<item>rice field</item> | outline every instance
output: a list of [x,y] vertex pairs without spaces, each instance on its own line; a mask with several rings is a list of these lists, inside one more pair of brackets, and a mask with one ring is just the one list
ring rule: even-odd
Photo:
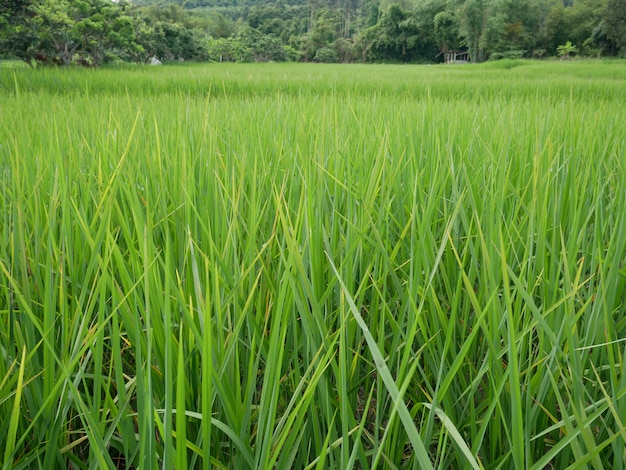
[[0,68],[0,462],[3,468],[429,469],[626,468],[626,62],[505,62],[463,66],[232,64],[114,67],[97,70]]

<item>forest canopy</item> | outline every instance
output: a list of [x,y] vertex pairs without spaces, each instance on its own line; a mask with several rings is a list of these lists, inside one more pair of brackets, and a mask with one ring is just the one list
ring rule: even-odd
[[509,58],[517,58],[626,56],[626,0],[268,0],[87,0],[5,0],[0,7],[0,56],[20,59],[30,64],[77,64],[95,66],[114,61],[147,62],[153,57],[163,60],[218,61],[414,62],[443,62],[446,51],[465,51],[472,62]]

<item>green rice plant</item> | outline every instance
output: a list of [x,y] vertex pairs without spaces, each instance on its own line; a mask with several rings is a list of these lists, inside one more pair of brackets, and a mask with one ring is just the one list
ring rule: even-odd
[[420,66],[313,66],[309,64],[221,64],[79,70],[0,69],[0,387],[0,445],[3,468],[507,468],[626,467],[625,314],[626,264],[626,87],[621,62],[522,63],[513,68]]

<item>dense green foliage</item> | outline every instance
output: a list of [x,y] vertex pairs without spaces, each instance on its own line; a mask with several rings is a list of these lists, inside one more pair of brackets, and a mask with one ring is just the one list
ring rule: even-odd
[[260,62],[275,61],[356,62],[441,62],[449,50],[467,51],[472,62],[481,62],[489,59],[560,56],[569,59],[572,54],[560,54],[558,48],[570,43],[580,55],[591,57],[626,55],[626,0],[309,0],[293,1],[185,0],[164,2],[155,0],[113,2],[109,0],[9,0],[0,7],[0,54],[19,58],[28,62],[95,65],[115,60],[143,62],[155,57],[165,60]]
[[[557,47],[569,41],[584,55],[590,56],[626,54],[626,44],[623,33],[626,24],[624,0],[367,0],[351,0],[337,1],[323,0],[295,1],[183,0],[176,2],[193,15],[218,15],[238,22],[239,29],[252,28],[263,34],[272,34],[300,53],[303,60],[316,60],[317,51],[321,49],[328,57],[328,50],[334,51],[334,60],[343,62],[360,61],[436,61],[442,59],[440,52],[452,49],[467,49],[473,61],[478,62],[493,58],[545,57],[557,55]],[[171,3],[155,0],[144,0],[141,4],[171,8]]]
[[573,465],[624,470],[626,433],[626,82],[623,62],[499,62],[462,67],[385,65],[229,64],[89,69],[0,69],[0,374],[0,464],[5,468],[343,468],[562,468]]
[[99,65],[113,58],[128,60],[142,60],[144,51],[138,40],[138,24],[129,4],[123,3],[113,3],[108,0],[11,0],[0,7],[0,23],[3,27],[0,33],[0,52],[23,60],[28,63],[38,62],[48,64],[68,65],[73,62],[88,65]]

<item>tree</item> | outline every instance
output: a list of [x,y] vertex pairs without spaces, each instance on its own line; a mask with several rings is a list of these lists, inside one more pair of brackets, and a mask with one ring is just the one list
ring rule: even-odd
[[245,47],[246,53],[243,59],[248,62],[269,62],[274,61],[278,62],[287,60],[287,51],[285,47],[278,37],[273,34],[265,35],[256,30],[250,28],[241,32],[238,37]]
[[498,51],[503,45],[503,39],[506,35],[506,27],[508,19],[506,14],[509,0],[462,0],[458,6],[456,13],[459,23],[459,33],[468,48],[472,62],[481,62],[487,59],[490,52]]
[[606,8],[602,15],[604,30],[607,38],[615,44],[620,54],[626,57],[626,0],[608,0]]
[[34,62],[67,65],[75,61],[86,64],[98,65],[121,54],[127,59],[140,56],[142,49],[135,37],[135,19],[128,11],[128,4],[123,1],[116,3],[106,0],[41,0],[37,1],[11,0],[5,2],[0,14],[6,27],[0,39],[0,45],[4,52],[19,58],[30,64]]
[[145,50],[139,42],[139,34],[144,27],[140,19],[128,11],[128,3],[113,3],[107,0],[92,1],[90,11],[85,10],[85,16],[74,24],[79,37],[80,45],[79,50],[81,54],[89,58],[93,65],[99,65],[117,59],[129,61],[140,62],[146,59]]
[[375,26],[365,29],[359,39],[360,46],[363,52],[363,59],[367,61],[374,60],[411,62],[422,61],[434,61],[441,49],[437,41],[435,19],[441,7],[433,1],[421,5],[413,12],[402,9],[400,5],[394,4],[381,14],[380,18]]
[[209,58],[212,60],[222,62],[239,62],[243,61],[247,53],[245,47],[239,39],[235,37],[230,37],[228,38],[218,38],[209,40],[208,49]]
[[3,0],[0,4],[0,55],[5,55],[15,57],[24,61],[30,64],[34,59],[34,53],[32,46],[36,41],[36,35],[29,29],[29,24],[33,16],[32,8],[34,0]]
[[456,49],[458,46],[458,26],[456,16],[450,11],[445,10],[436,14],[433,19],[433,24],[434,28],[433,35],[438,46],[441,51],[445,52],[451,49]]
[[509,3],[506,13],[507,21],[505,28],[505,34],[503,38],[501,50],[496,51],[503,56],[528,55],[526,56],[540,55],[541,49],[545,49],[545,20],[549,7],[547,0],[516,0]]
[[220,13],[216,13],[215,15],[211,15],[210,19],[209,30],[211,37],[216,38],[226,38],[231,36],[234,34],[235,30],[234,24],[232,20],[226,17]]
[[209,41],[209,35],[198,29],[189,29],[179,23],[164,21],[160,21],[152,25],[152,33],[150,37],[149,36],[152,55],[167,61],[180,60],[203,61],[209,59],[208,45]]
[[567,41],[566,43],[557,47],[557,52],[559,56],[562,60],[566,60],[570,58],[570,55],[575,53],[579,51],[578,50],[576,46],[571,43],[571,41]]
[[314,60],[317,51],[322,48],[329,48],[332,43],[341,36],[341,28],[342,22],[340,14],[338,10],[329,8],[323,8],[317,14],[313,22],[311,27],[303,39],[303,55],[305,60],[309,61]]

